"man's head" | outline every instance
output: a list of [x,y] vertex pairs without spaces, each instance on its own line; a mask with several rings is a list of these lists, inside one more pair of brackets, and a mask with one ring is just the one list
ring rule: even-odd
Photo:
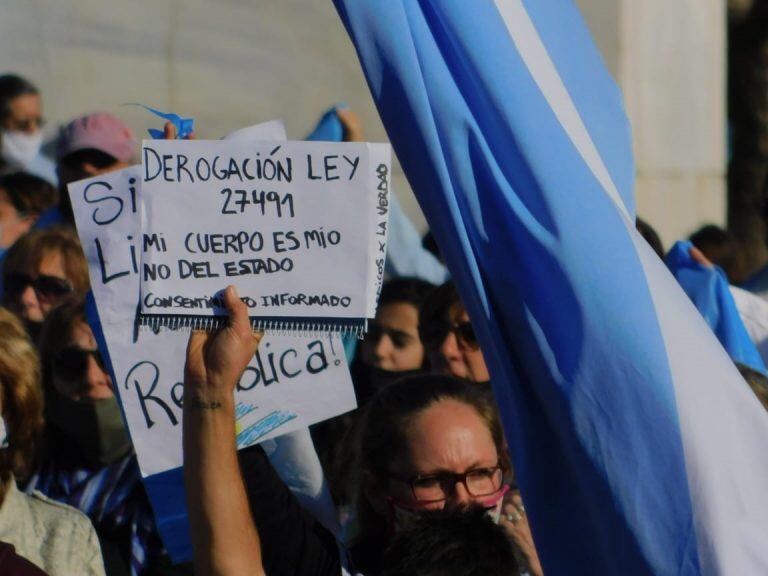
[[7,249],[22,235],[29,231],[39,216],[46,210],[57,204],[57,191],[50,183],[36,176],[22,172],[17,172],[0,177],[0,249]]
[[133,133],[122,121],[107,113],[99,112],[76,118],[63,129],[59,137],[57,149],[57,168],[60,185],[60,207],[63,216],[71,222],[73,218],[65,185],[79,180],[128,167],[135,158],[137,142]]
[[42,112],[42,103],[39,92],[35,86],[23,78],[14,74],[0,75],[0,141],[2,145],[2,164],[8,165],[14,168],[23,169],[38,155],[42,141],[41,127],[43,123]]
[[744,273],[742,260],[738,243],[732,233],[717,226],[709,224],[702,227],[692,234],[689,238],[693,245],[697,248],[711,261],[723,269],[731,283],[738,284],[747,279]]

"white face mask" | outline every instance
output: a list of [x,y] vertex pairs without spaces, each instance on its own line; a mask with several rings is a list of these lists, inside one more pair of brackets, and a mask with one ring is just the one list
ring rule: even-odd
[[8,437],[6,426],[3,418],[0,415],[0,449],[6,448],[9,446]]
[[33,134],[23,132],[3,130],[0,136],[0,141],[2,144],[2,158],[11,165],[22,169],[27,167],[38,154],[42,145],[43,139],[42,132],[38,131]]

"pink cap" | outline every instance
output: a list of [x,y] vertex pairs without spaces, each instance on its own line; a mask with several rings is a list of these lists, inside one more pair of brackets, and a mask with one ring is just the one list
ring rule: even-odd
[[133,133],[124,123],[109,113],[99,112],[77,118],[69,123],[60,133],[56,155],[60,159],[76,151],[86,149],[95,149],[108,154],[120,161],[129,162],[133,159],[137,146],[137,142]]

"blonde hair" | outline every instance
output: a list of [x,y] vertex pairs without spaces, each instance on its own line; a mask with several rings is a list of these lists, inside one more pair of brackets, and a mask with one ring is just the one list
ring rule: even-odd
[[29,474],[37,446],[44,426],[43,413],[43,397],[40,379],[40,362],[36,351],[21,323],[13,314],[4,308],[0,308],[0,397],[2,401],[0,408],[7,430],[9,446],[0,452],[0,480],[5,484],[13,474],[17,478],[23,478]]

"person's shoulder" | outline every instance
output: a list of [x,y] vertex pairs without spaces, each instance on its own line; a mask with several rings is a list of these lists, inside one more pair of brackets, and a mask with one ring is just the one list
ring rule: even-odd
[[59,502],[48,497],[38,491],[34,491],[25,495],[32,515],[52,530],[60,528],[64,528],[70,530],[75,530],[80,529],[88,534],[93,528],[90,519],[83,513],[79,510],[69,505]]
[[20,519],[19,530],[23,530],[24,534],[20,536],[24,549],[39,559],[42,567],[48,571],[55,567],[58,574],[82,574],[86,576],[103,576],[104,568],[97,536],[93,525],[88,517],[80,511],[68,505],[55,501],[36,491],[26,494],[14,490],[12,494],[13,511]]

